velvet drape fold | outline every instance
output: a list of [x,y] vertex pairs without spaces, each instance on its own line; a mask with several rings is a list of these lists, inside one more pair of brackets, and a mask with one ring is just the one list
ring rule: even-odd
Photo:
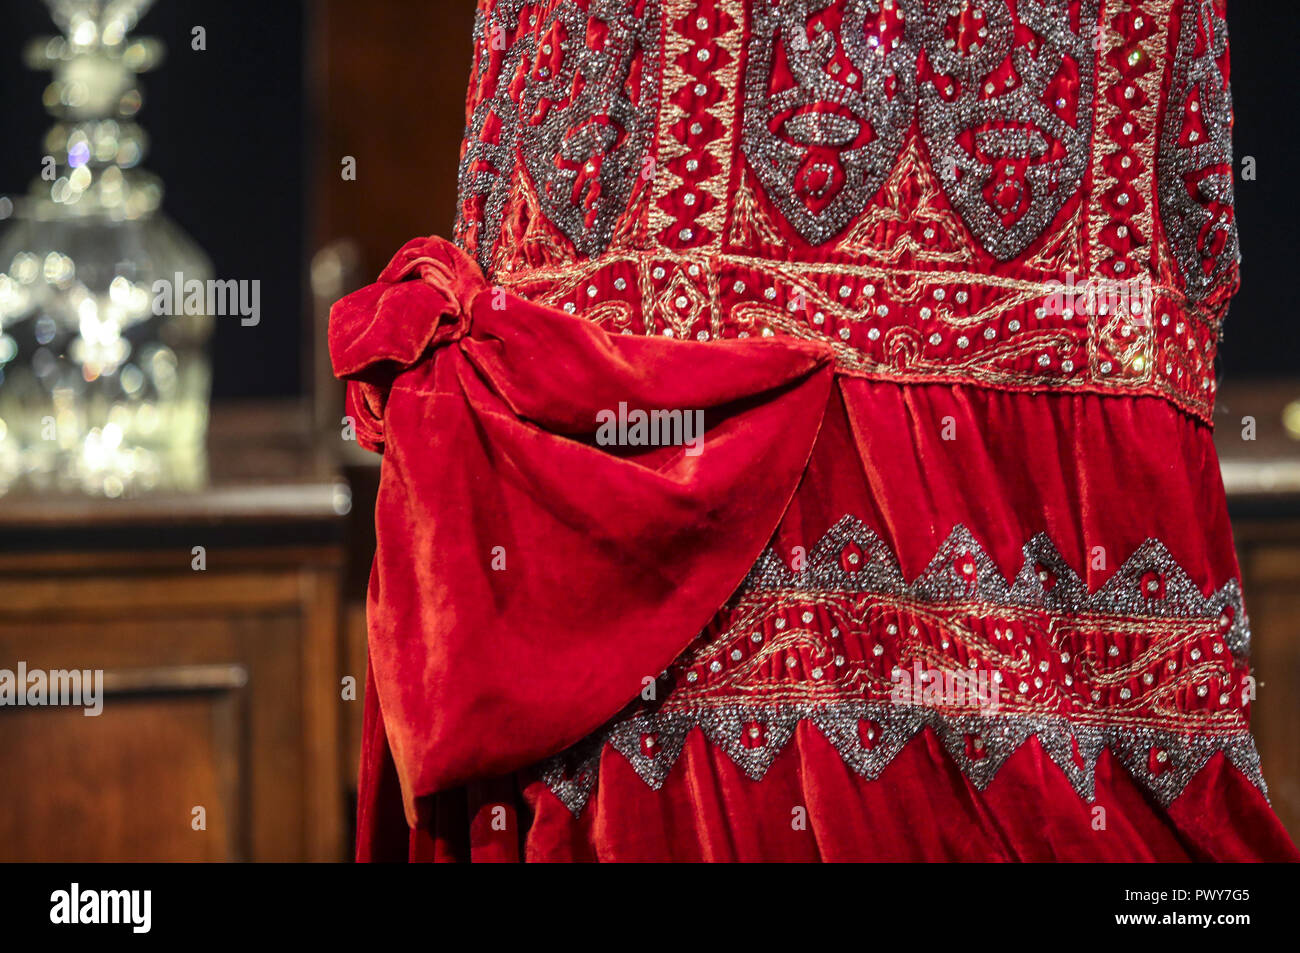
[[[357,852],[360,860],[1297,860],[1297,852],[1263,797],[1239,695],[1246,663],[1226,650],[1243,623],[1214,599],[1231,598],[1238,573],[1210,429],[1162,399],[889,383],[836,374],[828,347],[787,338],[704,343],[607,333],[595,324],[487,286],[476,264],[453,245],[432,237],[407,244],[375,283],[338,302],[331,317],[330,346],[361,444],[384,454],[368,610],[370,647]],[[1035,726],[988,777],[979,772],[986,739],[957,716],[904,737],[883,769],[864,768],[882,731],[870,681],[835,681],[841,671],[887,676],[911,652],[961,668],[979,651],[983,664],[1025,672],[1007,712]],[[700,719],[660,769],[668,722],[651,715],[640,737],[650,754],[609,747],[596,732],[663,688],[662,674],[687,653],[671,684],[700,694]],[[758,772],[707,718],[739,698],[763,719],[745,728],[764,745],[785,700],[821,699]],[[599,437],[602,416],[702,411],[703,444],[606,445]],[[847,525],[868,545],[846,544],[816,590],[755,582],[739,609],[730,601],[758,560],[779,577],[790,553],[815,555]],[[594,736],[594,755],[571,776],[540,780],[536,764]],[[1159,804],[1165,768],[1188,771],[1184,785]],[[906,587],[937,572],[948,581],[929,599]],[[860,712],[850,720],[816,722],[820,711]],[[1032,600],[1033,578],[1063,587]],[[1104,738],[1086,765],[1081,743]],[[1112,606],[1096,599],[1128,585]]]
[[[812,451],[833,378],[830,351],[816,344],[758,339],[711,345],[607,334],[587,322],[486,286],[474,261],[445,240],[429,238],[405,245],[375,284],[342,299],[331,314],[330,341],[336,373],[350,381],[348,406],[362,444],[385,454],[375,519],[379,530],[368,604],[371,662],[409,822],[418,823],[423,798],[468,781],[513,771],[560,751],[608,720],[672,662],[742,580],[779,524]],[[696,454],[687,445],[602,446],[597,439],[601,412],[633,414],[704,412],[705,430]]]

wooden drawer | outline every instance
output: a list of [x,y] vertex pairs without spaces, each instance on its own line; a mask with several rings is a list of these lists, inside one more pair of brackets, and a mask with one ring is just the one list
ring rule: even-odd
[[[189,550],[0,556],[0,668],[103,670],[105,682],[103,712],[95,718],[71,707],[0,707],[0,746],[10,780],[0,795],[0,860],[336,860],[345,858],[340,711],[340,598],[341,547],[271,548],[255,550],[210,550],[205,571],[192,570]],[[204,809],[206,829],[194,830],[195,807]]]

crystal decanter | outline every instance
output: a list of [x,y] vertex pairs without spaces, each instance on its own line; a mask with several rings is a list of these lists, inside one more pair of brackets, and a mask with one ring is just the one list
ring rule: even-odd
[[142,101],[137,75],[158,65],[163,51],[158,41],[128,37],[153,0],[46,0],[63,36],[34,41],[27,50],[28,65],[54,73],[43,100],[55,122],[46,135],[38,173],[26,198],[0,201],[10,220],[0,223],[0,494],[11,490],[68,491],[119,498],[158,488],[187,489],[201,484],[206,474],[205,444],[211,367],[205,350],[212,328],[211,315],[157,313],[154,285],[182,273],[186,279],[208,280],[212,270],[202,251],[161,211],[161,181],[141,168],[148,139],[135,119]]

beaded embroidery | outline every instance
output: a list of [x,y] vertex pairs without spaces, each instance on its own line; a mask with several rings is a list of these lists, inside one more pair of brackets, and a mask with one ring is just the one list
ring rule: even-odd
[[1022,35],[1004,3],[933,5],[928,12],[917,9],[927,60],[928,80],[920,85],[920,123],[948,195],[982,245],[999,260],[1015,259],[1052,223],[1067,199],[1076,193],[1088,163],[1093,109],[1094,45],[1099,0],[1087,0],[1076,8],[1049,0],[1020,0],[1017,7]]
[[[1214,399],[1214,361],[1223,314],[1236,278],[1237,245],[1231,198],[1230,106],[1222,0],[959,0],[481,0],[456,234],[495,284],[599,323],[613,333],[664,335],[698,340],[788,334],[829,343],[842,373],[898,382],[943,382],[1021,390],[1160,396],[1208,422]],[[1058,288],[1069,281],[1141,284],[1142,306],[1047,307]]]
[[1240,259],[1234,208],[1231,96],[1223,64],[1227,55],[1226,19],[1220,4],[1203,0],[1184,7],[1160,152],[1160,198],[1162,219],[1182,275],[1192,296],[1202,299],[1230,278]]
[[[883,1],[857,0],[844,3],[842,28],[829,30],[827,18],[812,19],[832,5],[830,0],[801,0],[791,3],[755,3],[745,83],[743,148],[751,166],[777,208],[811,245],[823,245],[866,209],[892,169],[913,119],[917,50],[907,39],[902,5]],[[771,80],[773,60],[778,55],[787,63],[795,84],[775,89]]]
[[[519,157],[530,175],[542,210],[583,256],[595,256],[610,244],[615,223],[626,207],[647,152],[657,106],[659,9],[653,0],[632,4],[614,0],[591,0],[586,10],[573,0],[547,5],[517,0],[501,0],[487,16],[480,7],[478,18],[478,97],[469,120],[460,173],[461,198],[480,202],[479,225],[488,231],[475,239],[489,246],[496,240]],[[463,219],[456,230],[464,242],[468,222]]]
[[[1167,806],[1218,751],[1263,792],[1265,788],[1245,714],[1253,687],[1245,663],[1250,633],[1235,579],[1207,598],[1158,541],[1146,542],[1093,593],[1041,533],[1023,547],[1024,567],[1008,582],[966,528],[956,527],[918,578],[908,583],[885,544],[863,523],[846,516],[809,552],[801,570],[790,569],[774,550],[764,554],[728,607],[657,683],[658,702],[638,703],[600,732],[541,766],[542,781],[577,816],[593,792],[606,744],[621,754],[650,787],[661,788],[694,729],[750,777],[759,781],[804,722],[821,732],[854,772],[875,780],[915,735],[930,727],[970,782],[982,790],[1019,746],[1034,737],[1083,799],[1095,798],[1094,766],[1106,748],[1156,801]],[[939,683],[983,673],[1000,688],[994,705],[941,695],[893,696],[898,672],[943,673]]]
[[[830,14],[831,0],[802,0],[796,3],[756,4],[745,91],[745,149],[749,162],[778,208],[812,246],[826,244],[867,207],[894,166],[919,101],[919,125],[947,195],[986,250],[1002,261],[1018,257],[1044,230],[1078,188],[1088,161],[1093,103],[1093,43],[1099,0],[1082,3],[1073,26],[1070,6],[1038,0],[1022,0],[1018,9],[1025,33],[1021,37],[1006,4],[936,4],[929,8],[919,0],[857,0],[845,3],[840,24]],[[793,87],[772,88],[776,45],[796,80]],[[919,83],[916,71],[923,49],[925,69]]]

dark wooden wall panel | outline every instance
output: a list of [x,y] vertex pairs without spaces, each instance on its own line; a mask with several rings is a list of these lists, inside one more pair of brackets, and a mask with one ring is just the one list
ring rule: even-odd
[[[208,550],[209,571],[191,572],[188,552],[0,555],[0,659],[25,661],[29,670],[103,669],[106,693],[102,715],[87,717],[75,709],[9,708],[0,711],[0,748],[11,776],[24,779],[0,793],[0,860],[344,860],[346,856],[341,713],[350,706],[339,699],[340,553],[335,547],[307,551],[288,547],[253,551]],[[207,831],[191,830],[191,809],[198,804],[207,810]]]
[[[314,5],[309,79],[312,86],[316,140],[314,251],[335,240],[349,238],[361,244],[363,273],[373,277],[408,238],[435,233],[450,237],[455,211],[459,150],[464,131],[466,94],[472,55],[473,0],[375,0],[360,4],[337,0],[322,0]],[[357,158],[357,181],[342,181],[340,173],[342,156]]]
[[[241,756],[234,701],[222,692],[109,700],[105,717],[85,717],[80,709],[48,708],[7,712],[0,720],[0,742],[11,777],[39,783],[40,797],[11,798],[0,818],[0,860],[85,861],[220,861],[240,858],[238,795],[228,786],[229,769]],[[206,810],[206,829],[195,831],[190,823],[195,805]]]

